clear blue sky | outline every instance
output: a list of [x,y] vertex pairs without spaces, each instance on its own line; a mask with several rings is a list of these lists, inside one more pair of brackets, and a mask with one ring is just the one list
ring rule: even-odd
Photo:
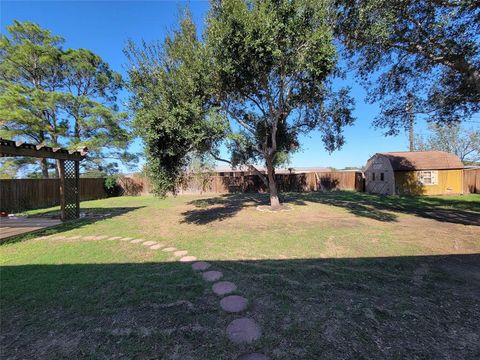
[[[65,48],[88,48],[101,56],[115,70],[125,75],[125,59],[122,52],[127,39],[140,40],[162,40],[167,32],[174,27],[177,21],[178,8],[186,2],[172,1],[10,1],[1,0],[0,5],[0,18],[1,32],[5,33],[5,27],[15,20],[35,22],[54,33],[65,37]],[[371,128],[371,121],[378,112],[378,106],[366,104],[364,100],[365,92],[349,75],[347,82],[352,88],[352,94],[356,101],[356,124],[345,131],[346,143],[342,150],[329,155],[324,151],[320,135],[312,132],[309,137],[302,139],[303,150],[293,156],[291,166],[332,166],[338,168],[363,165],[371,155],[377,152],[408,150],[408,139],[405,133],[395,137],[384,137],[381,131]],[[201,28],[209,6],[207,1],[190,1],[189,5],[196,23]],[[142,151],[142,146],[139,140],[131,147],[135,151]],[[417,127],[418,131],[424,131],[425,125],[420,123]]]

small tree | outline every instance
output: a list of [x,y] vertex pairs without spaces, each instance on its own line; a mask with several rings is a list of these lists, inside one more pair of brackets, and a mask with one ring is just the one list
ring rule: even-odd
[[480,161],[480,130],[462,128],[459,124],[452,124],[447,126],[443,126],[436,124],[429,124],[429,133],[426,137],[420,136],[415,139],[415,147],[417,151],[437,150],[444,151],[455,154],[465,163],[476,163]]
[[[236,166],[246,166],[258,174],[270,190],[271,208],[280,208],[280,203],[275,178],[275,167],[286,161],[291,153],[300,148],[299,137],[313,130],[320,131],[327,150],[331,152],[343,145],[342,128],[353,123],[351,114],[353,103],[345,88],[335,92],[330,89],[329,78],[335,73],[337,57],[327,2],[303,0],[293,1],[258,1],[226,0],[212,2],[204,42],[198,41],[195,28],[189,16],[183,17],[180,30],[166,40],[162,47],[144,45],[139,48],[132,45],[126,52],[133,61],[130,73],[133,96],[132,103],[137,113],[137,122],[147,129],[144,133],[153,174],[158,180],[160,193],[173,189],[176,180],[185,168],[186,160],[192,152],[211,155],[217,160]],[[230,151],[230,158],[222,158],[219,153],[222,144]],[[264,175],[255,166],[263,162],[268,172]]]

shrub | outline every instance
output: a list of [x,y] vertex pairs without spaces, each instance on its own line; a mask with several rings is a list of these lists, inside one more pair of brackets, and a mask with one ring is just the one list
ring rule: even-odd
[[109,175],[105,178],[104,183],[104,188],[106,193],[108,197],[111,197],[120,196],[122,191],[121,187],[118,184],[118,176],[116,175]]

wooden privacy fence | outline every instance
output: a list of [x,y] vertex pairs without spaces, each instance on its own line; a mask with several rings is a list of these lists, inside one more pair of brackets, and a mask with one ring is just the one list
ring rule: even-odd
[[463,188],[464,193],[480,193],[480,169],[465,169],[463,172],[463,180],[464,190]]
[[[25,210],[60,205],[60,193],[59,191],[60,179],[2,179],[0,182],[0,210],[12,213],[19,212]],[[106,197],[103,178],[80,178],[79,191],[80,189],[80,201],[98,199]]]
[[[280,174],[276,175],[277,184],[279,192],[302,192],[327,190],[350,190],[363,191],[363,178],[361,172],[348,171],[340,172],[303,173],[297,174]],[[265,192],[269,191],[258,175],[238,175],[234,173],[229,176],[223,176],[213,175],[206,179],[193,179],[180,189],[180,193],[222,193],[245,192]],[[140,177],[124,177],[119,179],[118,183],[122,189],[123,195],[141,195],[151,192],[151,186],[148,179]]]
[[[363,181],[361,172],[326,172],[324,173],[277,174],[276,177],[277,187],[280,192],[304,192],[326,190],[352,190],[363,191]],[[212,176],[210,180],[203,191],[215,193],[250,192],[267,192],[268,189],[258,175],[242,175],[240,176]],[[189,184],[183,192],[200,192],[199,186],[194,187]]]

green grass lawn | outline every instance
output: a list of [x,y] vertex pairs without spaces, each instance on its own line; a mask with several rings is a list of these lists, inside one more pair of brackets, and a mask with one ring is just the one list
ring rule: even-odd
[[[182,196],[159,199],[152,197],[121,197],[82,203],[82,211],[110,214],[106,218],[73,222],[35,234],[14,238],[0,246],[1,276],[1,352],[5,358],[100,358],[233,359],[244,352],[254,351],[265,352],[273,359],[404,358],[475,358],[480,352],[480,195],[438,197],[383,197],[350,192],[327,193],[286,194],[283,199],[292,205],[292,211],[277,213],[259,212],[255,207],[268,201],[264,195]],[[109,235],[153,240],[187,251],[198,258],[207,260],[229,280],[238,284],[237,293],[249,298],[249,308],[241,315],[227,314],[219,308],[219,299],[211,290],[211,286],[171,254],[123,241],[91,240],[68,240],[75,235]],[[233,345],[224,334],[229,321],[241,316],[252,317],[262,326],[263,337],[251,345]],[[37,239],[41,235],[64,235],[68,239]],[[27,212],[36,215],[51,213],[57,209],[45,209]]]

